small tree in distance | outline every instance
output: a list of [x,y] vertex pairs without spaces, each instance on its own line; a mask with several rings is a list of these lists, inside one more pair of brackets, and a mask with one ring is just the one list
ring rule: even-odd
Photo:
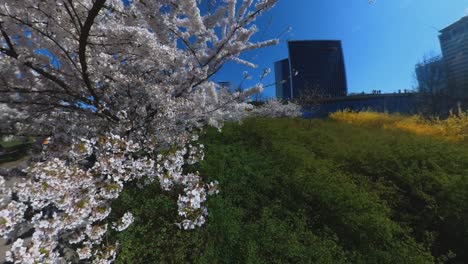
[[420,63],[416,65],[415,73],[418,84],[419,110],[425,115],[439,115],[448,110],[449,101],[448,90],[448,83],[449,83],[446,66],[441,56],[425,56]]

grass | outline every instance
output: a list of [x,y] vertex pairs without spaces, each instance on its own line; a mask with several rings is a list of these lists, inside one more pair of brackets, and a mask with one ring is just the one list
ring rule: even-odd
[[221,133],[211,129],[201,138],[206,146],[206,159],[195,167],[185,169],[199,172],[208,180],[220,180],[221,194],[208,199],[209,217],[206,226],[192,231],[179,230],[174,224],[178,220],[176,198],[154,184],[143,190],[133,186],[129,187],[113,205],[112,217],[116,218],[130,209],[136,217],[135,223],[123,233],[112,234],[110,239],[119,239],[121,247],[117,263],[444,263],[468,263],[468,254],[465,247],[468,243],[468,150],[465,145],[456,144],[442,138],[394,129],[381,129],[386,122],[393,122],[390,115],[389,120],[374,126],[354,125],[332,120],[270,119],[249,119],[241,125],[227,124]]

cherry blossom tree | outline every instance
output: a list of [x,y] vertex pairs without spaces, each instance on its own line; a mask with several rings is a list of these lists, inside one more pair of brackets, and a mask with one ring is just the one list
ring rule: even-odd
[[286,117],[296,117],[301,116],[301,106],[297,104],[290,102],[282,102],[275,99],[271,99],[266,101],[263,105],[252,110],[251,115],[255,116],[264,117],[271,117],[275,118]]
[[[253,23],[256,18],[275,4],[277,0],[244,0],[238,4],[236,0],[212,1],[215,5],[207,11],[201,10],[199,1],[193,0],[21,0],[3,0],[0,5],[0,121],[2,132],[47,137],[42,154],[26,170],[26,175],[13,189],[5,188],[4,178],[0,177],[0,236],[9,237],[20,224],[33,229],[32,239],[15,239],[11,249],[7,254],[7,260],[16,263],[56,263],[64,259],[64,252],[72,250],[80,260],[102,263],[113,262],[118,250],[118,244],[108,244],[103,241],[104,234],[110,229],[122,231],[134,221],[131,212],[124,213],[120,221],[111,223],[107,218],[111,211],[111,203],[131,180],[143,186],[157,180],[164,190],[182,190],[177,201],[181,228],[190,229],[203,225],[208,214],[204,203],[208,196],[217,193],[217,182],[204,182],[199,173],[184,173],[184,165],[203,160],[203,145],[197,143],[198,135],[205,125],[221,127],[223,121],[240,119],[252,112],[252,106],[246,103],[246,98],[262,89],[261,85],[233,94],[220,90],[210,79],[228,60],[253,66],[239,57],[242,52],[276,44],[276,39],[255,43],[250,40],[257,29]],[[5,199],[14,192],[13,199]]]

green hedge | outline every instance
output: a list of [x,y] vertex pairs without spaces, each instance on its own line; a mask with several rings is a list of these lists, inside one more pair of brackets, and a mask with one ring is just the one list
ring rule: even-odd
[[332,121],[288,119],[251,119],[241,125],[227,124],[221,133],[209,129],[202,139],[206,147],[206,160],[189,170],[197,170],[209,180],[219,180],[221,193],[208,199],[209,217],[206,226],[192,231],[179,230],[174,224],[177,220],[176,198],[163,191],[155,184],[145,189],[134,187],[127,188],[120,199],[113,205],[113,215],[118,216],[131,209],[137,220],[128,230],[110,237],[119,240],[121,247],[118,262],[123,263],[432,263],[437,262],[468,263],[468,254],[465,249],[468,244],[468,150],[466,146],[440,142],[434,139],[377,129],[364,129]]

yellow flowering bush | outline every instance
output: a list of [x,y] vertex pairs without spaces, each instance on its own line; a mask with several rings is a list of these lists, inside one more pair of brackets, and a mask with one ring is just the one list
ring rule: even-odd
[[350,124],[361,126],[372,126],[381,127],[386,124],[393,123],[401,119],[402,117],[398,115],[393,115],[386,113],[380,113],[372,111],[351,112],[344,110],[346,111],[338,111],[330,115],[331,118],[336,120],[343,121]]
[[428,136],[432,136],[456,142],[468,139],[468,111],[462,111],[459,106],[457,113],[451,112],[448,118],[441,120],[440,118],[436,117],[428,119],[418,115],[405,116],[398,114],[379,113],[370,110],[358,112],[340,111],[330,114],[330,117],[335,120],[359,126],[375,127],[392,130],[398,130],[405,131],[419,135]]

